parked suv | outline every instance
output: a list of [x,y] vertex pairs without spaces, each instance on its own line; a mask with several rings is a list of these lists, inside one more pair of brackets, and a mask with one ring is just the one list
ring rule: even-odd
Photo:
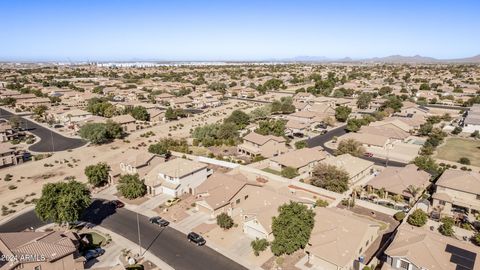
[[169,222],[166,220],[165,220],[158,216],[154,217],[153,217],[149,219],[150,223],[163,227],[165,227],[169,225]]
[[206,241],[203,237],[198,234],[194,232],[190,232],[187,236],[187,238],[189,241],[194,243],[198,245],[199,246],[205,245]]

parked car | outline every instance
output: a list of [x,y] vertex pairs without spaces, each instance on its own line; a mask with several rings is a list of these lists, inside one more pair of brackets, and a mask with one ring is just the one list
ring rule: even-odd
[[96,249],[87,250],[84,254],[84,256],[87,261],[100,256],[104,254],[105,252],[105,250],[101,248],[94,248]]
[[165,227],[169,225],[169,222],[167,220],[160,218],[162,217],[156,216],[149,219],[150,224],[151,223],[162,227]]
[[199,246],[205,245],[206,241],[203,237],[198,234],[194,232],[190,232],[187,236],[188,241],[191,242],[195,243],[198,247]]
[[321,132],[320,130],[320,135],[324,135],[324,134],[328,133],[328,130],[322,130]]
[[368,152],[367,152],[363,154],[365,155],[363,156],[368,157],[373,157],[373,154]]
[[116,207],[114,208],[121,208],[125,206],[125,204],[119,200],[114,200],[110,202]]

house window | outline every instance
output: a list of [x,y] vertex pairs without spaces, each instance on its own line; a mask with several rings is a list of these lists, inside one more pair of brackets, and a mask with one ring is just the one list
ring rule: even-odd
[[240,199],[237,199],[236,202],[236,204],[239,204],[240,203]]
[[39,265],[40,266],[36,266],[35,265],[34,270],[41,270],[41,266]]
[[[439,204],[443,206],[445,206],[446,202],[442,200],[439,200]],[[478,198],[477,197],[477,199],[478,199]]]
[[408,270],[409,268],[409,263],[405,261],[401,260],[400,263],[400,267],[401,269],[405,269]]

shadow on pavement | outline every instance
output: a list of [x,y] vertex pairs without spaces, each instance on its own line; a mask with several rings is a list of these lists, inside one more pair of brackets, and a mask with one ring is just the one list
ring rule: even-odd
[[156,241],[166,228],[164,226],[158,233],[156,236],[145,249],[146,250],[144,250],[142,255],[144,255],[151,247]]
[[100,225],[106,218],[116,213],[116,206],[109,201],[105,200],[98,200],[98,199],[93,201],[91,205],[87,208],[82,216],[81,220],[86,221],[92,223],[96,225]]

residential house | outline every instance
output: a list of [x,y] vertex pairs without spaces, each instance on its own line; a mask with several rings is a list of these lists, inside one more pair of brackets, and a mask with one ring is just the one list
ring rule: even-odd
[[54,120],[66,126],[74,125],[79,122],[84,120],[92,116],[93,116],[92,113],[79,109],[74,109],[72,110],[68,110],[62,111],[54,115]]
[[134,118],[129,114],[127,114],[123,115],[115,116],[109,119],[119,124],[125,132],[131,132],[137,130],[136,119]]
[[349,181],[350,185],[355,183],[367,176],[368,176],[374,173],[373,162],[363,159],[355,157],[349,154],[345,154],[337,156],[329,156],[325,159],[319,163],[330,165],[336,166],[336,167],[344,170],[348,173],[349,177]]
[[160,164],[153,168],[145,177],[145,183],[147,187],[147,194],[154,196],[160,194],[167,194],[175,197],[180,196],[185,193],[193,194],[195,189],[206,180],[208,176],[212,174],[212,170],[208,168],[206,164],[181,158],[176,158]]
[[339,143],[340,142],[345,140],[352,139],[362,144],[367,150],[367,152],[370,148],[374,148],[377,150],[387,150],[389,145],[391,144],[389,137],[381,135],[366,133],[359,133],[351,132],[343,135],[338,138]]
[[[414,164],[409,164],[404,167],[388,167],[366,184],[367,190],[375,191],[382,190],[385,192],[385,199],[389,196],[400,195],[408,202],[414,202],[423,192],[426,189],[430,186],[430,181],[431,175],[425,171],[421,170]],[[410,189],[412,186],[415,190],[413,195]]]
[[304,148],[286,153],[275,157],[270,158],[269,167],[274,170],[280,171],[287,167],[295,168],[300,175],[306,174],[310,174],[313,169],[320,161],[326,158],[328,154],[320,147],[316,147],[314,148]]
[[168,102],[172,108],[180,108],[184,109],[192,106],[192,100],[189,98],[185,96],[183,96],[179,97],[171,98]]
[[164,121],[165,119],[165,111],[157,108],[156,108],[147,109],[147,110],[150,116],[150,122],[153,123],[160,123]]
[[356,215],[348,210],[336,208],[325,208],[319,207],[315,209],[315,224],[311,234],[310,239],[305,249],[308,257],[309,265],[312,265],[311,269],[359,270],[362,269],[361,264],[366,252],[370,246],[378,237],[380,230],[380,224],[369,219]]
[[14,232],[0,233],[0,252],[5,259],[0,261],[0,270],[15,270],[19,269],[26,270],[62,270],[66,269],[75,270],[83,270],[84,266],[85,258],[81,256],[78,251],[80,241],[77,235],[72,232],[51,231],[49,232]]
[[0,143],[0,168],[15,165],[22,163],[23,163],[23,156],[21,152],[17,151],[15,147],[12,143],[8,142],[4,142]]
[[17,133],[17,131],[13,129],[11,125],[9,123],[5,122],[0,122],[0,143],[8,141],[16,137]]
[[231,216],[234,215],[233,211],[236,204],[240,203],[240,201],[236,202],[233,198],[237,194],[247,185],[252,185],[245,176],[239,173],[233,174],[226,174],[218,172],[215,172],[196,188],[194,191],[196,198],[196,209],[209,214],[212,218],[221,213],[226,213]]
[[313,94],[305,92],[300,92],[296,94],[295,94],[293,98],[294,103],[295,102],[304,103],[309,103],[314,102],[315,98],[315,97]]
[[238,153],[252,157],[261,155],[262,156],[268,158],[282,154],[288,151],[286,144],[286,140],[282,137],[270,135],[265,136],[254,132],[250,132],[250,133],[243,137],[243,143],[237,146]]
[[116,159],[116,161],[111,164],[109,174],[109,183],[116,183],[120,175],[125,174],[139,174],[139,177],[142,179],[157,165],[165,162],[165,158],[159,156],[145,151],[133,149],[127,149],[121,156]]
[[462,170],[446,169],[435,184],[436,188],[436,192],[432,195],[433,201],[433,207],[443,214],[451,216],[457,213],[466,213],[469,217],[478,216],[480,213],[480,173],[473,171],[464,171]]
[[404,270],[439,269],[440,270],[461,269],[480,270],[480,259],[479,261],[480,248],[476,246],[456,239],[452,237],[443,236],[437,232],[431,231],[425,228],[412,226],[404,223],[398,229],[392,242],[385,251],[386,259],[381,269]]

